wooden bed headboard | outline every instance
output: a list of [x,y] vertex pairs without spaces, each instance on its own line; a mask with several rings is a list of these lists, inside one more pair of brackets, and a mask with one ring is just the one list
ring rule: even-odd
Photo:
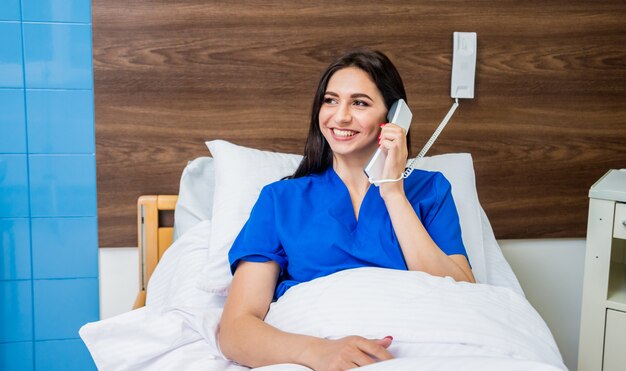
[[178,195],[141,195],[137,201],[137,234],[139,257],[138,277],[139,289],[133,308],[138,308],[145,305],[147,288],[150,278],[162,256],[172,243],[174,238],[173,233],[173,227],[162,221],[162,213],[173,212],[178,198]]
[[626,167],[626,3],[622,1],[405,1],[317,2],[267,1],[230,2],[199,0],[93,0],[92,5],[99,231],[101,247],[137,246],[135,215],[137,198],[143,194],[177,194],[180,175],[188,160],[208,154],[203,141],[216,138],[266,150],[301,153],[306,135],[311,101],[319,76],[328,63],[341,52],[360,46],[382,50],[394,61],[404,79],[414,119],[411,131],[414,155],[421,148],[449,108],[452,31],[473,31],[479,34],[475,100],[461,100],[459,109],[429,153],[468,152],[473,155],[480,200],[492,223],[497,238],[581,237],[585,235],[589,187],[610,168]]

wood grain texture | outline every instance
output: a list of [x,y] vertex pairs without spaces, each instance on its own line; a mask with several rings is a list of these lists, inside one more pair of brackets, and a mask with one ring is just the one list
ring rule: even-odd
[[203,141],[217,138],[262,149],[300,153],[304,144],[312,96],[320,74],[333,57],[349,49],[365,47],[383,50],[393,60],[403,77],[414,116],[412,129],[413,153],[417,153],[453,103],[449,96],[452,31],[474,31],[478,33],[478,54],[475,100],[462,100],[459,109],[429,154],[466,151],[473,155],[480,200],[491,221],[497,238],[581,237],[585,235],[589,187],[608,169],[626,167],[626,3],[619,1],[420,1],[377,1],[345,2],[235,1],[96,0],[92,2],[100,247],[135,246],[135,203],[138,195],[177,193],[180,174],[188,159],[208,154]]

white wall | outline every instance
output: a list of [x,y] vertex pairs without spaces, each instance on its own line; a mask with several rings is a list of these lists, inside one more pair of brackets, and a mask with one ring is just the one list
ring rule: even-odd
[[[498,241],[506,258],[509,262],[520,282],[528,299],[547,323],[555,338],[567,367],[571,370],[577,370],[577,361],[585,245],[585,239],[547,239],[545,240],[504,240]],[[131,310],[138,290],[138,256],[136,248],[100,248],[100,312],[103,319]]]
[[139,290],[139,283],[138,254],[136,246],[135,248],[99,248],[100,304],[100,318],[105,319],[131,310],[136,296]]
[[578,344],[579,336],[585,249],[585,239],[550,239],[548,240],[504,240],[498,241],[506,258],[519,280],[527,298],[546,322],[553,334],[566,365],[571,370],[577,370]]

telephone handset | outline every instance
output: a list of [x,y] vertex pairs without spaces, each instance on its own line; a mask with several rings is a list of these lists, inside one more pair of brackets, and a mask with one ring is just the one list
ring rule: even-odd
[[[412,113],[407,104],[403,99],[400,99],[394,103],[389,110],[387,117],[388,122],[393,123],[403,128],[408,133],[412,118]],[[386,158],[386,155],[380,147],[377,150],[364,169],[364,171],[371,183],[377,185],[382,178],[383,171]]]

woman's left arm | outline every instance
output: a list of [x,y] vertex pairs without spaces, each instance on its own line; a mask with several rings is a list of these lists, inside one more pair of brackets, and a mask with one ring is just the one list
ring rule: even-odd
[[402,250],[408,269],[423,271],[436,276],[449,276],[458,281],[476,282],[473,275],[466,257],[460,254],[446,255],[432,239],[415,212],[412,206],[404,194],[400,195],[392,194],[383,197],[391,218],[392,224]]
[[[391,183],[385,183],[380,186],[380,193],[388,210],[395,233],[397,237],[409,270],[416,270],[423,271],[436,276],[449,276],[458,281],[476,282],[466,257],[460,254],[446,255],[433,240],[420,220],[406,196],[403,185],[404,180]],[[381,146],[387,150],[387,158],[384,171],[383,178],[397,178],[404,170],[408,155],[406,147],[405,130],[396,125],[389,124],[384,126],[381,135]]]

